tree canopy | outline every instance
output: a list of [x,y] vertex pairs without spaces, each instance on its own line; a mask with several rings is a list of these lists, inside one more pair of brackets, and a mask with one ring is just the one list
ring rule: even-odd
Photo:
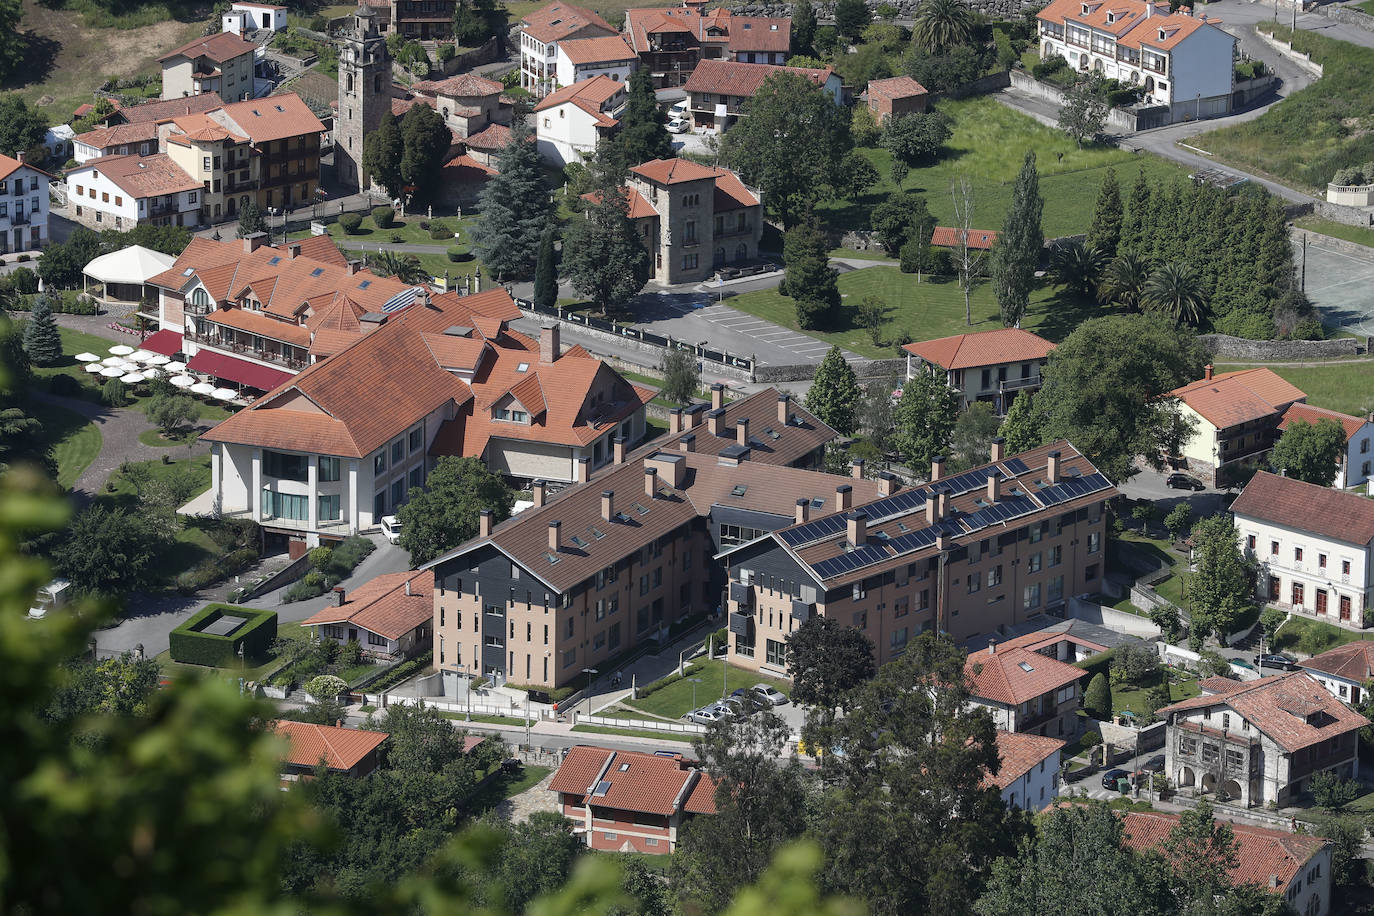
[[805,329],[828,328],[834,324],[840,304],[840,296],[837,285],[838,272],[829,265],[829,247],[823,230],[814,216],[808,216],[789,229],[784,236],[783,258],[785,273],[780,291],[794,299],[799,326]]
[[990,270],[1004,325],[1018,328],[1029,306],[1029,298],[1044,241],[1041,220],[1043,207],[1034,150],[1026,151],[1023,163],[1013,186],[1012,199],[1001,230],[992,248]]
[[430,106],[417,104],[408,109],[400,121],[402,147],[399,174],[405,185],[415,189],[413,198],[416,203],[432,202],[437,195],[442,179],[441,167],[452,142],[451,133],[442,116]]
[[404,181],[401,174],[401,163],[404,153],[404,142],[401,129],[401,118],[390,112],[386,112],[378,128],[368,134],[364,141],[363,166],[374,182],[384,188],[391,199],[400,199]]
[[509,518],[515,495],[499,476],[490,472],[479,459],[444,456],[439,459],[428,476],[425,489],[411,488],[408,502],[397,511],[402,528],[399,544],[410,553],[412,564],[421,565],[477,535],[481,510],[490,509],[493,513],[493,522],[498,523]]
[[793,682],[792,701],[831,710],[847,704],[845,697],[850,691],[866,682],[875,673],[874,648],[872,641],[859,629],[841,624],[829,617],[815,616],[805,621],[787,636],[787,671]]
[[536,264],[540,238],[549,220],[552,206],[542,175],[541,161],[528,127],[519,121],[511,130],[512,141],[497,155],[498,174],[484,185],[479,199],[483,217],[472,229],[473,252],[499,281],[532,276]]
[[818,368],[805,398],[806,408],[818,418],[842,435],[852,435],[857,423],[856,413],[861,393],[854,370],[849,365],[839,347],[834,345],[827,353]]
[[1188,600],[1194,646],[1202,638],[1213,633],[1222,638],[1235,630],[1238,619],[1255,605],[1255,570],[1241,551],[1238,533],[1229,515],[1217,515],[1195,522],[1192,531],[1195,570],[1189,580]]
[[901,396],[894,410],[895,431],[893,443],[905,462],[911,467],[919,470],[929,468],[933,458],[947,451],[959,415],[960,395],[947,384],[942,371],[931,368],[923,368],[903,383]]
[[594,192],[595,200],[588,205],[582,217],[572,221],[564,237],[563,250],[563,269],[574,288],[589,300],[604,314],[625,309],[648,281],[652,267],[650,255],[629,217],[629,191],[621,184],[615,171],[605,168]]
[[1347,441],[1343,427],[1333,419],[1321,419],[1315,425],[1301,419],[1290,423],[1277,440],[1269,456],[1270,466],[1278,473],[1324,487],[1331,486],[1335,479],[1340,461],[1345,457]]

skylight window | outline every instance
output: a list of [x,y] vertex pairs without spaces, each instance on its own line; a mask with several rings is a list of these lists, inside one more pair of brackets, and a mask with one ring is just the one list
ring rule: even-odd
[[643,516],[648,514],[649,509],[641,503],[637,502],[632,505],[638,515]]
[[358,289],[363,290],[368,289],[373,282],[369,279],[370,280],[362,280],[358,285]]
[[519,373],[524,373],[528,371],[529,367],[529,363],[525,362],[522,362],[517,365],[516,370]]
[[593,526],[589,526],[588,530],[596,540],[602,540],[605,536],[605,532],[600,529]]
[[1035,669],[1028,663],[1023,661],[1018,663],[1018,667],[1022,670],[1028,673],[1033,672]]
[[550,565],[556,564],[561,560],[556,554],[550,553],[546,553],[545,556]]
[[593,792],[593,796],[599,796],[604,797],[608,792],[611,785],[609,781],[603,780],[598,782]]
[[575,535],[571,539],[572,544],[580,549],[587,547],[588,543],[579,536]]
[[905,532],[909,531],[909,530],[905,523],[898,521],[897,526],[899,532]]
[[623,523],[627,523],[631,521],[630,517],[626,513],[622,511],[616,513],[615,518],[619,521]]
[[747,491],[747,485],[739,484],[734,486],[729,495],[733,497],[742,497]]
[[825,504],[824,499],[820,498],[813,498],[811,501],[811,507],[814,509],[820,509],[824,508]]
[[272,256],[267,263],[271,266],[275,266],[279,264],[281,260],[281,256]]
[[194,272],[194,268],[188,266],[183,272],[183,276],[190,277]]
[[626,762],[627,763],[622,763],[619,767],[619,772],[627,772],[630,768],[630,763]]
[[324,271],[322,267],[313,269],[310,275],[313,277],[318,277],[322,275]]

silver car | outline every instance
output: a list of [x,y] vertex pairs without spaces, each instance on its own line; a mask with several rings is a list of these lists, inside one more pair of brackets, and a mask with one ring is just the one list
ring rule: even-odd
[[755,685],[752,689],[758,696],[775,706],[785,705],[789,702],[787,696],[782,693],[775,688],[769,685],[760,683]]
[[727,717],[728,713],[724,708],[718,705],[711,705],[696,710],[689,714],[689,717],[692,722],[703,725],[710,725],[723,720]]

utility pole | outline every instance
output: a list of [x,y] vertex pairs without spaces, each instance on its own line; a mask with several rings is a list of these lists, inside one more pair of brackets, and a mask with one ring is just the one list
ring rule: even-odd
[[1300,287],[1300,291],[1305,294],[1305,273],[1307,249],[1309,240],[1309,233],[1304,232],[1302,239],[1301,262]]

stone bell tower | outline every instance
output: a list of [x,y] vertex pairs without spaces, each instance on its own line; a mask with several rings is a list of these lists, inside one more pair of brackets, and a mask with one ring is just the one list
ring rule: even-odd
[[390,111],[391,95],[391,62],[385,41],[378,31],[373,8],[363,2],[342,29],[338,65],[338,110],[335,117],[334,161],[337,181],[352,191],[359,192],[370,187],[371,181],[362,164],[365,138],[380,127],[384,115]]

